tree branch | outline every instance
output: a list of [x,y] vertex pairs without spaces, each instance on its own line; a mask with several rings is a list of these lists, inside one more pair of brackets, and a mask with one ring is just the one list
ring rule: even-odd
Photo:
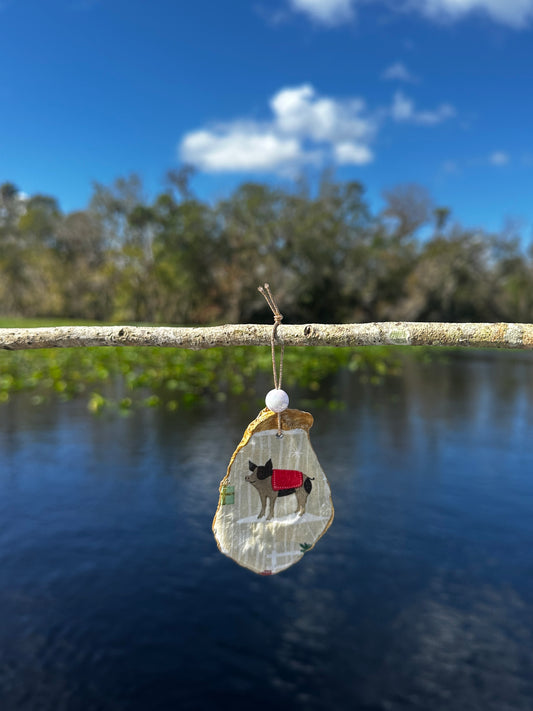
[[[288,346],[335,346],[400,345],[524,349],[533,349],[533,324],[493,323],[384,322],[379,323],[284,325],[279,327],[277,341]],[[246,324],[209,327],[81,326],[69,326],[46,328],[0,328],[0,349],[13,350],[99,346],[149,346],[183,348],[197,350],[223,346],[266,346],[270,344],[272,326]]]

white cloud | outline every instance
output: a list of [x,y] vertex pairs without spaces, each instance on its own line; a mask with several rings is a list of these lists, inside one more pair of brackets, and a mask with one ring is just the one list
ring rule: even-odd
[[365,102],[361,99],[354,99],[344,102],[326,98],[318,98],[312,85],[306,84],[299,87],[283,89],[274,96],[271,102],[271,106],[276,118],[276,124],[282,132],[289,134],[295,134],[306,137],[318,142],[323,141],[334,143],[346,139],[357,139],[365,141],[369,140],[375,131],[375,124],[365,113]]
[[526,26],[533,17],[533,0],[408,0],[407,7],[414,7],[430,18],[456,20],[461,19],[472,12],[481,11],[489,15],[492,20],[518,28]]
[[455,115],[455,109],[449,104],[442,104],[433,110],[418,110],[413,100],[400,91],[396,92],[391,108],[372,111],[368,109],[364,100],[359,98],[338,99],[319,95],[311,84],[303,84],[299,86],[282,88],[270,100],[271,117],[263,121],[239,119],[206,127],[187,133],[180,142],[179,153],[181,160],[194,165],[207,172],[261,172],[292,173],[303,165],[322,165],[328,161],[341,165],[366,165],[374,160],[372,144],[379,129],[386,120],[425,126],[434,126]]
[[418,83],[418,78],[413,75],[402,62],[395,62],[384,70],[381,76],[383,80],[393,80],[402,81],[410,83]]
[[185,135],[180,145],[179,152],[182,160],[191,163],[208,172],[234,171],[253,172],[288,172],[304,164],[319,164],[329,159],[341,164],[364,165],[374,160],[370,145],[378,127],[378,120],[368,112],[364,101],[358,98],[340,100],[319,96],[309,83],[299,86],[282,89],[273,96],[270,102],[273,117],[268,121],[235,121],[191,132]]
[[271,171],[290,162],[301,162],[303,158],[302,151],[299,141],[293,138],[282,138],[267,128],[263,131],[256,125],[237,124],[216,127],[213,131],[201,130],[186,134],[181,145],[181,156],[184,161],[194,164],[206,172],[237,171]]
[[491,165],[500,167],[509,164],[510,160],[509,154],[503,151],[494,151],[489,157],[489,162]]
[[[396,0],[395,9],[403,11],[415,11],[433,20],[446,20],[450,21],[459,20],[473,13],[483,13],[489,16],[493,21],[517,28],[526,27],[533,18],[533,0]],[[339,24],[354,17],[356,8],[360,5],[371,2],[391,6],[390,0],[288,0],[292,9],[305,13],[316,22],[331,26]]]
[[336,145],[334,149],[335,158],[339,164],[344,165],[348,164],[359,165],[363,165],[372,162],[374,157],[372,152],[368,146],[349,142],[344,142]]
[[310,18],[316,22],[331,26],[336,25],[353,18],[355,4],[354,0],[290,0],[290,4],[294,10],[307,14]]
[[399,90],[395,95],[391,110],[391,114],[394,120],[398,122],[407,122],[422,125],[430,126],[438,124],[456,115],[455,107],[447,103],[442,104],[432,111],[427,110],[421,111],[416,109],[414,101],[406,96]]

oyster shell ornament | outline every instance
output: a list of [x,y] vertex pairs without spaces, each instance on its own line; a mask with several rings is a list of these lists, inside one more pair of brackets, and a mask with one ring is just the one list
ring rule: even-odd
[[213,523],[213,530],[219,550],[241,565],[258,574],[271,575],[283,571],[298,561],[310,550],[326,531],[333,520],[334,512],[329,484],[310,442],[309,432],[313,424],[311,413],[288,408],[289,397],[281,388],[283,349],[281,354],[279,376],[275,372],[275,346],[276,332],[282,317],[266,283],[264,289],[260,289],[273,311],[275,320],[272,338],[273,367],[275,388],[266,395],[266,406],[246,429],[241,441],[232,456],[226,474],[221,483],[219,502]]

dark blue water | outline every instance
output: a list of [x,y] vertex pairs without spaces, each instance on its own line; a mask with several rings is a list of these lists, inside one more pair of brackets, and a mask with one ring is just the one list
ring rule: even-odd
[[18,397],[0,410],[0,711],[235,709],[444,710],[531,711],[533,699],[533,360],[523,354],[467,354],[444,363],[408,364],[404,376],[386,380],[382,387],[363,386],[344,373],[329,386],[344,393],[347,405],[343,412],[316,411],[312,442],[331,483],[337,515],[333,526],[313,551],[291,570],[269,579],[255,576],[218,553],[210,530],[221,478],[244,428],[256,413],[256,403],[171,414],[146,409],[127,418],[89,416],[82,401],[34,408]]

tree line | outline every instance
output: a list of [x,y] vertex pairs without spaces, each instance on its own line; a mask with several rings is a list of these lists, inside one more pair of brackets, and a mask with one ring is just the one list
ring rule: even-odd
[[230,196],[211,203],[198,199],[191,190],[189,168],[169,172],[164,189],[151,200],[146,199],[140,179],[134,175],[116,180],[110,187],[95,183],[87,209],[63,213],[56,198],[40,194],[22,197],[16,186],[8,182],[0,185],[0,314],[4,316],[64,317],[93,320],[191,324],[271,320],[256,286],[269,280],[289,322],[335,322],[386,320],[509,321],[533,321],[533,250],[510,225],[498,234],[464,227],[454,220],[448,208],[435,206],[425,188],[406,184],[384,193],[384,209],[372,213],[360,182],[337,182],[327,173],[314,191],[303,181],[288,189],[252,182],[241,184]]

